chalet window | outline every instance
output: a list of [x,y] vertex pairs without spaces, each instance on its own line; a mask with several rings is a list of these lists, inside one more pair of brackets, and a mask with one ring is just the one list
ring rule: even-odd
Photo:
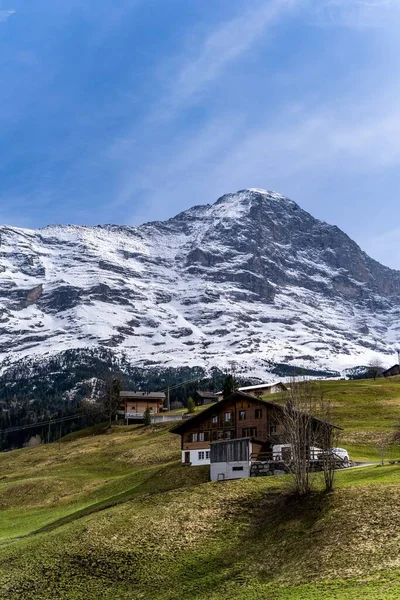
[[225,412],[224,415],[224,421],[227,422],[231,421],[232,419],[232,413],[230,412]]
[[217,440],[218,438],[218,433],[217,431],[213,431],[212,434],[212,440]]
[[196,433],[191,433],[193,434],[189,434],[189,441],[193,442],[197,442],[198,440],[198,434]]
[[239,413],[239,420],[245,420],[246,418],[246,411],[244,410],[240,410]]
[[211,459],[210,458],[210,451],[206,451],[205,454],[206,461],[207,460]]
[[204,441],[204,432],[200,432],[198,437],[199,441]]
[[213,415],[212,418],[212,423],[218,423],[218,415]]
[[223,431],[219,431],[217,432],[218,436],[218,440],[223,439],[223,434],[224,432]]
[[274,423],[272,423],[269,427],[269,431],[270,435],[275,434],[277,431],[277,425]]
[[255,418],[257,419],[261,419],[262,417],[262,409],[259,408],[255,410]]
[[203,451],[199,451],[198,454],[198,460],[204,460],[205,456],[205,452]]
[[245,428],[243,429],[242,430],[242,437],[255,437],[257,434],[257,429],[255,428]]
[[234,471],[243,471],[243,466],[233,466],[232,469]]
[[232,431],[228,430],[224,432],[224,438],[227,439],[231,439],[231,432]]

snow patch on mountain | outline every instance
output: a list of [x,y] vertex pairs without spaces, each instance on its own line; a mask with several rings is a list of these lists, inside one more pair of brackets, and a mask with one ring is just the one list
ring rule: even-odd
[[292,201],[276,193],[255,188],[225,195],[212,205],[196,206],[167,221],[150,223],[137,227],[110,225],[93,227],[52,225],[39,230],[1,226],[0,268],[0,355],[3,370],[22,359],[40,360],[72,348],[110,348],[116,355],[124,353],[134,366],[169,368],[187,366],[230,370],[234,364],[246,375],[264,378],[268,372],[267,361],[311,368],[340,370],[367,363],[372,357],[381,356],[387,363],[400,337],[400,274],[373,261],[347,236],[337,228],[315,219]]

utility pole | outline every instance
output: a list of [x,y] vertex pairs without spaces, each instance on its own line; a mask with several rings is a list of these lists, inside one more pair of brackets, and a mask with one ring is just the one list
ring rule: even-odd
[[50,443],[50,439],[51,427],[51,416],[49,419],[48,435],[48,444]]
[[167,408],[169,412],[171,410],[170,403],[170,366],[168,369],[168,378],[167,395]]

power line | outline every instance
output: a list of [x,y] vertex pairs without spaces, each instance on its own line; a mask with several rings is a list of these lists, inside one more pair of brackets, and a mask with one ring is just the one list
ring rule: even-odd
[[169,388],[170,391],[178,388],[184,385],[198,381],[212,379],[209,377],[197,377],[174,385],[173,386],[168,386],[168,387],[163,389],[162,391],[166,392],[168,389]]
[[45,427],[45,426],[72,420],[83,417],[98,413],[102,411],[102,409],[92,410],[90,413],[78,413],[64,417],[62,417],[55,419],[49,419],[46,421],[39,422],[34,424],[29,424],[21,426],[17,426],[5,429],[0,430],[0,435],[4,433],[9,433],[13,432],[27,429],[31,429],[39,427]]

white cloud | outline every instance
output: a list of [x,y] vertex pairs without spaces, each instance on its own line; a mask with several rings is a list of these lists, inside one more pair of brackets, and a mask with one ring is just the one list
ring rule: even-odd
[[156,111],[164,116],[170,117],[177,110],[183,106],[192,103],[194,99],[198,100],[204,89],[217,79],[227,67],[240,58],[244,53],[248,52],[274,22],[291,8],[299,5],[299,0],[272,0],[267,3],[263,0],[256,9],[246,10],[236,17],[221,24],[210,31],[208,33],[195,51],[186,48],[182,54],[186,57],[180,63],[172,75],[171,80],[160,105],[156,106]]
[[3,23],[7,21],[11,16],[15,14],[16,11],[14,10],[0,10],[0,23]]

